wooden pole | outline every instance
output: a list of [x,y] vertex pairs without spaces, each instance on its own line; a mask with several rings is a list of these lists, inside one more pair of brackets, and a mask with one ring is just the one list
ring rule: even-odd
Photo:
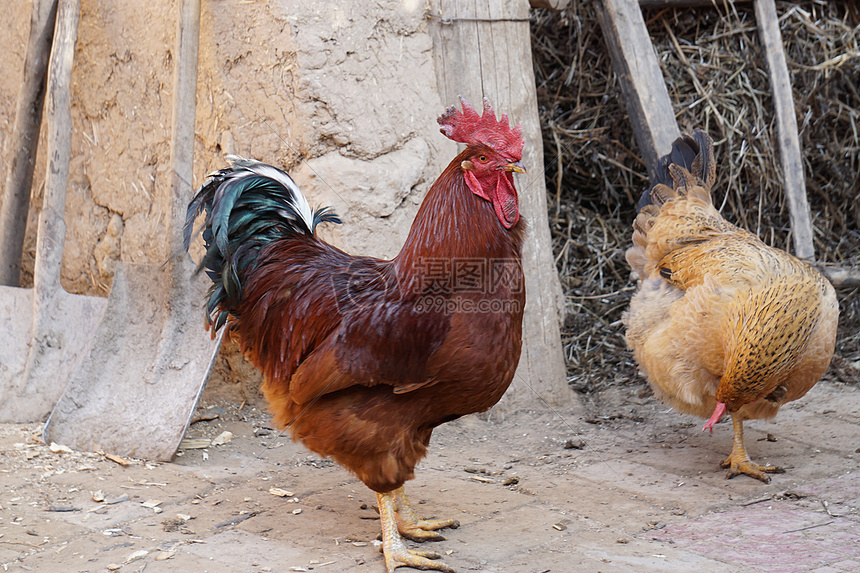
[[791,86],[774,0],[756,0],[754,6],[761,40],[764,48],[772,85],[780,153],[785,191],[788,200],[792,237],[796,256],[802,259],[813,260],[815,256],[810,213],[806,193],[803,166]]
[[51,53],[46,107],[49,123],[47,142],[49,155],[46,176],[43,208],[40,214],[37,239],[37,252],[34,273],[37,315],[40,306],[47,303],[43,301],[60,290],[60,278],[66,231],[64,219],[71,149],[72,123],[71,114],[71,79],[75,47],[77,39],[80,5],[80,0],[63,0],[59,3],[54,36],[54,46]]
[[575,400],[568,386],[560,336],[559,317],[562,300],[562,291],[553,259],[548,221],[542,145],[530,40],[528,0],[432,0],[431,5],[431,30],[438,89],[445,105],[458,104],[457,96],[461,94],[479,110],[483,96],[488,96],[498,114],[505,111],[514,123],[522,120],[525,143],[523,162],[529,173],[516,176],[521,212],[530,223],[523,255],[527,298],[525,311],[522,354],[514,381],[495,413],[553,405],[573,405]]
[[24,65],[24,78],[17,105],[15,123],[11,139],[13,153],[0,208],[0,285],[17,287],[19,283],[22,252],[25,234],[45,96],[48,65],[53,38],[57,9],[57,0],[33,0],[30,33]]

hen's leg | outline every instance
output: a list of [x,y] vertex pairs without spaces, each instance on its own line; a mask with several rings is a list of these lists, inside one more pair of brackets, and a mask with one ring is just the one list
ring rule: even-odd
[[398,530],[402,536],[417,542],[430,541],[442,541],[446,538],[434,530],[449,528],[459,528],[459,523],[456,519],[434,520],[425,520],[420,518],[409,503],[403,486],[391,492],[395,502],[395,512]]
[[763,481],[765,483],[769,483],[770,479],[767,473],[785,473],[783,468],[775,466],[757,464],[751,461],[745,449],[743,441],[743,420],[733,415],[732,418],[734,430],[733,444],[733,448],[731,453],[725,461],[721,463],[721,467],[730,468],[726,478],[732,478],[742,473]]
[[439,558],[439,555],[432,551],[412,550],[407,549],[398,530],[398,521],[396,513],[396,492],[376,493],[379,509],[382,528],[383,542],[382,548],[388,573],[393,573],[397,567],[406,566],[424,570],[430,569],[442,571],[449,573],[455,573],[455,570],[442,562],[433,560]]

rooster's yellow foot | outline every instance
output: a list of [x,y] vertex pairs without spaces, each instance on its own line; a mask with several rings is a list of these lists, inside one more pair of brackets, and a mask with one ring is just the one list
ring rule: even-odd
[[439,529],[448,528],[457,529],[460,523],[455,519],[435,520],[424,520],[419,517],[409,503],[403,488],[402,487],[392,492],[395,500],[397,527],[401,535],[413,541],[419,542],[432,541],[442,541],[447,538],[434,531]]
[[388,573],[393,573],[396,568],[404,566],[422,570],[435,570],[442,571],[446,573],[456,573],[455,570],[443,562],[435,560],[440,557],[436,552],[424,550],[410,550],[406,548],[402,541],[398,544],[394,543],[387,551],[383,545],[384,556]]
[[416,550],[408,550],[403,541],[402,535],[421,541],[442,538],[433,529],[453,526],[457,523],[453,520],[426,521],[418,519],[409,505],[402,488],[394,491],[383,493],[376,492],[380,515],[383,543],[381,549],[383,553],[388,573],[393,573],[396,568],[403,566],[424,570],[430,569],[451,573],[456,573],[454,569],[443,562],[434,560],[439,558],[438,554],[432,551]]

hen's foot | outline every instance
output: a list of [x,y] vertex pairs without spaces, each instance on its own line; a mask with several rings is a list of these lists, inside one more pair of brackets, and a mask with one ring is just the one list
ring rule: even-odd
[[434,531],[445,528],[451,528],[455,529],[459,527],[459,523],[456,519],[434,520],[426,520],[419,517],[410,504],[402,486],[392,492],[395,502],[395,514],[398,530],[401,535],[413,541],[419,542],[430,541],[442,541],[447,538]]
[[783,468],[776,466],[758,464],[753,462],[747,457],[744,459],[738,459],[733,456],[729,456],[726,460],[721,463],[721,467],[730,469],[727,473],[727,480],[741,474],[744,474],[760,480],[765,483],[769,483],[771,478],[765,474],[772,473],[786,473]]
[[[396,511],[398,493],[402,496],[402,489],[394,492],[377,493],[377,497],[382,527],[383,539],[382,552],[383,552],[388,573],[393,573],[396,568],[403,566],[424,570],[436,570],[448,573],[456,573],[454,569],[440,561],[434,561],[440,557],[434,551],[411,550],[407,549],[399,532],[400,525]],[[424,531],[425,534],[438,535],[430,531],[426,531],[416,526],[416,530]]]
[[728,468],[727,479],[730,479],[740,474],[744,474],[760,480],[765,483],[770,483],[770,477],[765,474],[772,473],[785,473],[784,469],[778,466],[764,465],[757,464],[751,461],[745,449],[743,441],[743,420],[733,415],[732,418],[734,430],[733,443],[733,448],[731,453],[728,458],[721,463],[721,467]]

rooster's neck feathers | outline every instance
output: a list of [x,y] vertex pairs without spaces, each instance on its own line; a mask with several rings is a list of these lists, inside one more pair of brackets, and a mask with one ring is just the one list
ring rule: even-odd
[[519,258],[526,224],[523,218],[510,229],[505,229],[495,214],[492,203],[477,196],[467,185],[460,164],[472,153],[468,148],[452,161],[432,186],[421,205],[401,251],[394,261],[400,272],[411,268],[414,262],[423,257],[454,259],[483,258]]

